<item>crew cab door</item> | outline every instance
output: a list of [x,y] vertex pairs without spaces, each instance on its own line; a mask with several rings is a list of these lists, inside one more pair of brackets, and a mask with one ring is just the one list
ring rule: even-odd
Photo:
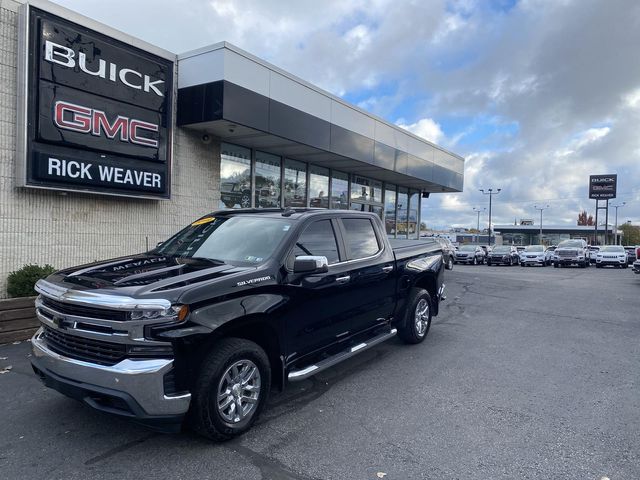
[[[289,305],[285,318],[285,326],[288,338],[288,355],[296,358],[335,343],[349,334],[350,328],[349,306],[351,301],[350,286],[344,280],[343,270],[340,266],[341,260],[345,260],[345,255],[339,235],[337,220],[328,218],[313,221],[300,233],[285,261],[285,267],[288,272],[286,281],[284,285],[285,293],[289,298]],[[327,272],[304,274],[296,274],[293,270],[295,258],[300,256],[325,256],[329,263]]]
[[390,247],[370,217],[356,217],[351,215],[340,219],[340,229],[344,244],[346,256],[346,261],[334,267],[338,275],[344,279],[344,289],[348,292],[347,313],[350,319],[350,333],[356,333],[367,329],[382,323],[392,316],[395,307],[397,294],[396,290],[397,276],[395,269],[395,258]]

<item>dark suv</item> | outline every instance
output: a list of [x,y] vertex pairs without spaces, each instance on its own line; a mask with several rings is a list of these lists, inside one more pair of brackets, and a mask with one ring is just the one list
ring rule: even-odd
[[485,253],[482,247],[475,245],[461,245],[455,253],[454,263],[466,263],[475,265],[479,264],[483,264],[485,260]]
[[512,266],[514,265],[518,265],[519,261],[519,257],[517,249],[515,246],[504,245],[500,245],[494,247],[491,252],[487,257],[486,261],[488,266],[495,265],[500,265],[500,264]]

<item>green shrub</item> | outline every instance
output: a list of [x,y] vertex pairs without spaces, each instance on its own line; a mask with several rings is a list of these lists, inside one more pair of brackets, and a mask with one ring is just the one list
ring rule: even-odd
[[23,297],[32,296],[37,294],[34,289],[35,284],[38,280],[46,277],[56,270],[50,265],[41,266],[32,264],[29,264],[16,271],[9,273],[7,291],[10,297]]

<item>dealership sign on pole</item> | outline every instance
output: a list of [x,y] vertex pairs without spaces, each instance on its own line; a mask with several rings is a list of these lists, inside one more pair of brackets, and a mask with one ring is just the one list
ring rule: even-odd
[[617,182],[617,174],[611,174],[607,175],[591,175],[589,181],[589,198],[598,200],[603,198],[603,200],[616,198]]
[[155,198],[170,198],[171,137],[174,61],[151,53],[28,4],[23,7],[21,31],[19,118],[22,122],[18,148],[19,161],[24,164],[18,173],[18,184],[22,186]]

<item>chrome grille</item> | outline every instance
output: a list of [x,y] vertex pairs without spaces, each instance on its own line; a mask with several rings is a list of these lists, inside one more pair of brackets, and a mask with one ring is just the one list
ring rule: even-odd
[[43,337],[48,348],[60,354],[74,359],[111,366],[121,361],[126,357],[128,347],[124,344],[108,342],[91,339],[68,334],[62,331],[53,329],[45,325],[43,328]]
[[66,315],[70,315],[89,318],[102,319],[122,322],[130,320],[130,312],[121,310],[115,310],[86,306],[82,306],[68,303],[64,303],[41,295],[41,300],[43,305],[52,309],[59,313]]

